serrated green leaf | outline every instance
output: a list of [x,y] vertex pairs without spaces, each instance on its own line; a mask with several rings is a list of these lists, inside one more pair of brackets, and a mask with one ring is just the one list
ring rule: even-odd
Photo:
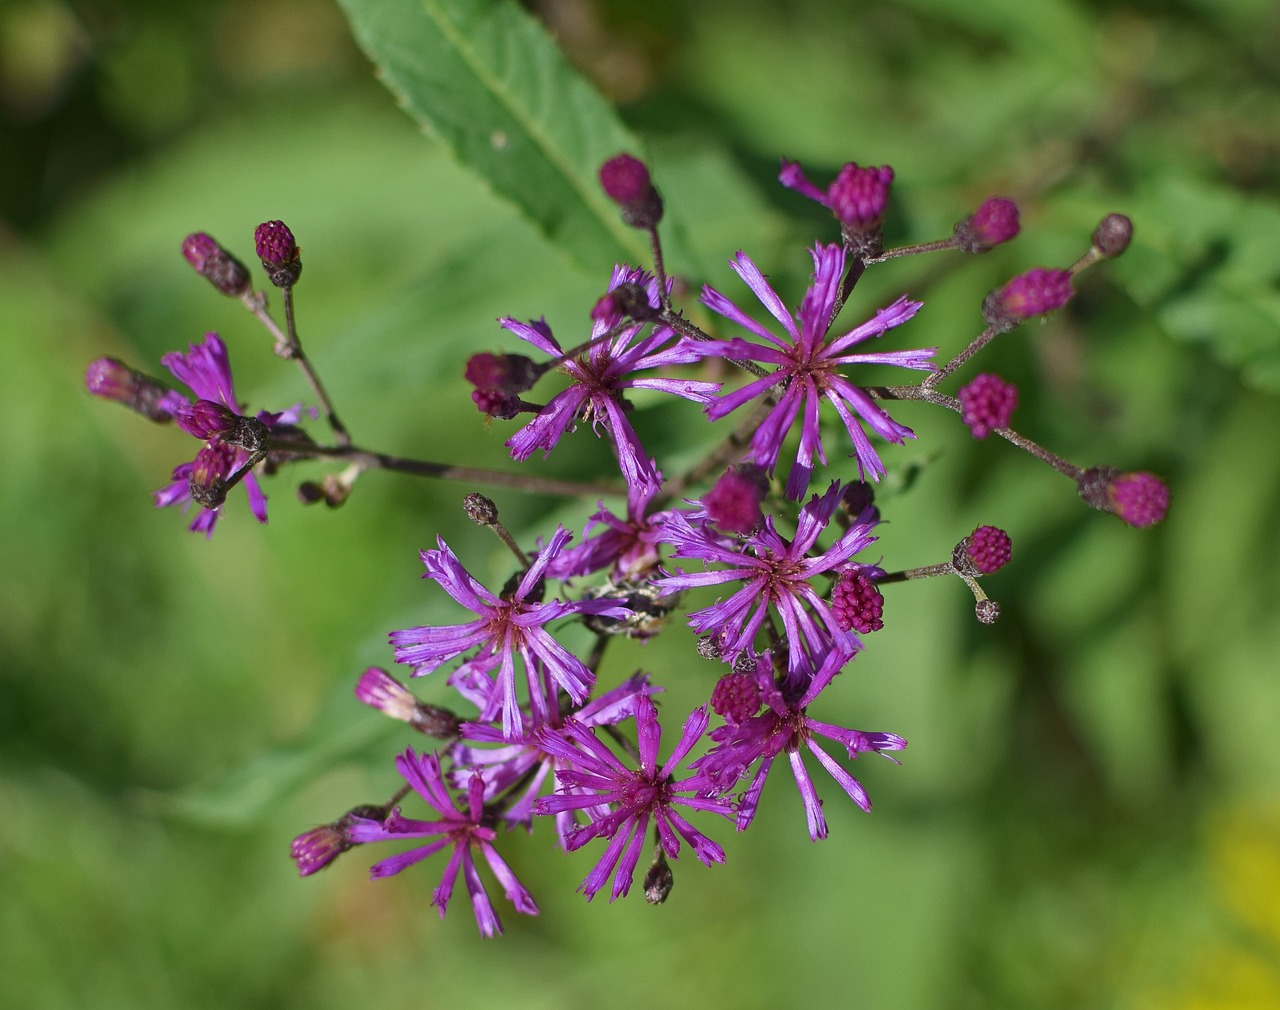
[[600,189],[596,174],[601,163],[623,150],[640,155],[640,146],[597,92],[567,62],[540,24],[516,6],[503,0],[340,0],[357,39],[407,113],[498,193],[515,204],[549,238],[585,266],[644,258],[647,247],[639,233],[627,228]]

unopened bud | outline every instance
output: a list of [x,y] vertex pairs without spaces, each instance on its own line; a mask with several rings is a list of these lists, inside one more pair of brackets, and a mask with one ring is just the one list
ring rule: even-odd
[[1044,268],[1035,268],[1010,280],[1001,288],[989,295],[983,305],[984,319],[998,332],[1007,332],[1027,318],[1047,313],[1063,307],[1074,294],[1070,271]]
[[229,296],[237,297],[250,290],[250,278],[247,268],[206,233],[200,232],[188,235],[182,244],[181,250],[183,255],[195,270],[207,279],[221,292]]
[[608,197],[620,206],[623,221],[629,226],[640,229],[651,229],[657,225],[663,216],[663,204],[660,196],[652,184],[648,168],[642,161],[624,152],[605,162],[600,169],[599,176],[602,187]]
[[959,390],[958,395],[963,421],[975,438],[983,439],[993,430],[1007,428],[1017,404],[1017,388],[990,372],[979,375]]
[[492,526],[498,522],[499,516],[496,504],[490,498],[478,493],[469,493],[464,496],[463,507],[468,517],[475,523],[482,526]]
[[659,315],[660,309],[650,303],[647,290],[641,285],[629,282],[620,284],[600,298],[592,309],[591,318],[595,321],[611,321],[617,317],[629,318],[639,322],[652,320]]
[[1018,207],[1011,199],[993,197],[986,200],[973,215],[956,224],[954,233],[960,248],[968,253],[982,253],[1016,237],[1020,230]]
[[674,877],[661,846],[657,846],[654,861],[648,869],[644,877],[643,885],[646,901],[652,905],[658,905],[664,903],[674,886]]
[[975,605],[975,615],[979,622],[988,625],[995,623],[998,619],[1000,615],[1000,608],[998,603],[994,600],[988,598],[978,601]]
[[1092,238],[1092,244],[1105,258],[1114,258],[1122,254],[1129,246],[1133,232],[1132,220],[1124,214],[1112,213],[1103,218],[1097,227]]
[[255,249],[272,285],[283,288],[292,287],[298,280],[302,267],[299,250],[292,232],[283,222],[276,220],[260,224],[255,231]]
[[995,526],[980,526],[958,544],[953,555],[953,563],[962,569],[966,559],[973,569],[965,574],[977,576],[992,574],[1007,564],[1011,556],[1011,539],[1006,532]]
[[1094,467],[1084,472],[1077,483],[1081,498],[1093,508],[1114,514],[1127,524],[1136,527],[1148,527],[1164,520],[1169,504],[1169,488],[1163,481],[1148,472],[1124,473],[1113,467]]
[[87,390],[94,395],[117,402],[157,423],[170,422],[178,409],[186,406],[186,399],[160,382],[130,368],[115,358],[105,357],[92,361],[86,371],[85,382]]
[[359,844],[352,839],[350,829],[356,818],[383,821],[387,812],[385,807],[364,805],[353,808],[335,822],[317,827],[296,837],[291,844],[291,856],[297,867],[300,876],[308,876],[330,865],[338,856]]
[[758,528],[763,522],[761,504],[769,490],[769,480],[764,470],[757,465],[748,463],[733,466],[722,475],[713,487],[702,499],[702,503],[713,523],[720,528],[728,532],[747,534]]

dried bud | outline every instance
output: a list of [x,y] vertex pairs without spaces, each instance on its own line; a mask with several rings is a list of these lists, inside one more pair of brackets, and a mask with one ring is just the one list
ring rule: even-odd
[[195,270],[207,279],[222,293],[236,298],[250,290],[250,279],[247,268],[206,233],[201,232],[189,235],[184,239],[181,249],[183,255]]
[[962,419],[975,438],[983,439],[993,430],[1008,427],[1012,413],[1017,403],[1017,388],[991,373],[982,373],[959,390],[958,399],[962,409]]
[[663,849],[659,845],[656,849],[654,861],[648,869],[644,877],[643,885],[646,901],[652,905],[658,905],[664,903],[673,888],[674,882],[673,873],[666,859]]
[[1074,294],[1070,271],[1042,268],[1035,268],[1010,280],[1001,288],[989,295],[983,305],[983,314],[988,324],[998,332],[1005,332],[1014,328],[1025,319],[1053,311],[1065,305]]
[[492,526],[498,522],[499,516],[496,504],[490,498],[478,493],[468,493],[463,500],[463,508],[469,518],[478,525],[485,526]]
[[257,254],[272,284],[282,288],[292,287],[298,280],[302,267],[299,250],[292,232],[283,222],[276,220],[260,224],[255,231],[255,246]]
[[1092,245],[1106,258],[1114,258],[1122,254],[1128,247],[1132,238],[1133,226],[1131,219],[1119,213],[1112,213],[1103,218],[1097,227],[1092,238]]
[[165,423],[173,419],[178,409],[186,406],[186,400],[160,382],[130,368],[115,358],[105,357],[92,361],[86,371],[85,382],[87,390],[94,395],[117,402],[157,423]]
[[659,223],[663,214],[663,204],[660,196],[652,184],[648,168],[642,161],[624,152],[603,163],[599,173],[600,182],[607,196],[620,206],[623,220],[628,226],[640,229],[651,229]]
[[1163,481],[1148,472],[1123,473],[1114,467],[1095,467],[1086,471],[1078,481],[1078,490],[1083,500],[1093,508],[1113,513],[1128,525],[1139,527],[1151,526],[1165,519],[1169,504],[1169,489]]
[[1000,615],[1000,608],[998,603],[991,599],[984,599],[979,601],[975,605],[975,615],[979,622],[988,625],[995,623],[998,619]]
[[1012,200],[1000,197],[993,197],[986,200],[971,216],[956,224],[954,233],[960,249],[970,253],[982,253],[1016,237],[1020,230],[1018,207]]

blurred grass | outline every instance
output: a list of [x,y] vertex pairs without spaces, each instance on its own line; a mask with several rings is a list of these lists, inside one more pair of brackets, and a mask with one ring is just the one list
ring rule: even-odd
[[[773,183],[779,155],[800,159],[818,180],[849,159],[896,167],[893,238],[933,239],[992,191],[1020,198],[1025,232],[1014,245],[966,262],[893,264],[865,278],[850,314],[910,290],[927,303],[898,346],[960,347],[978,327],[981,296],[1021,268],[1072,261],[1101,213],[1125,209],[1138,223],[1133,249],[1087,276],[1069,311],[996,342],[982,365],[1020,383],[1017,426],[1074,461],[1153,469],[1172,483],[1175,507],[1163,527],[1137,532],[1082,508],[1065,481],[1001,445],[967,441],[953,418],[901,407],[920,440],[885,455],[892,465],[929,460],[913,488],[885,496],[881,547],[893,567],[933,563],[976,524],[994,521],[1013,534],[1015,564],[988,582],[1005,613],[994,629],[974,625],[959,584],[896,587],[879,632],[817,715],[910,739],[902,767],[864,758],[857,769],[877,804],[870,818],[833,799],[830,841],[810,846],[794,789],[779,775],[749,835],[720,831],[730,863],[708,870],[682,863],[670,905],[584,903],[574,890],[591,856],[549,857],[544,836],[511,838],[511,859],[544,911],[480,945],[461,903],[442,925],[429,905],[433,868],[370,885],[358,853],[312,881],[297,882],[284,848],[297,830],[388,791],[398,734],[349,698],[356,671],[389,661],[385,631],[454,614],[421,575],[416,552],[442,533],[475,571],[502,578],[502,555],[456,511],[462,488],[369,475],[340,512],[301,509],[291,498],[301,473],[275,478],[268,528],[232,510],[208,544],[147,501],[188,444],[82,392],[84,364],[109,353],[145,368],[215,328],[230,342],[241,395],[262,407],[294,402],[302,388],[242,311],[192,275],[176,252],[186,232],[206,229],[247,258],[253,225],[280,216],[298,233],[307,268],[297,294],[304,337],[350,425],[371,446],[503,466],[506,426],[478,424],[459,373],[467,353],[509,346],[494,319],[543,316],[571,341],[607,273],[585,274],[425,140],[372,83],[334,8],[308,0],[169,6],[119,0],[81,6],[32,0],[1,9],[5,229],[0,234],[0,421],[7,436],[0,508],[0,629],[0,1003],[29,1007],[311,1006],[562,1005],[790,1005],[798,992],[825,1003],[911,1007],[1272,1007],[1280,987],[1277,693],[1275,682],[1280,410],[1276,401],[1278,20],[1270,4],[1101,6],[1066,1],[868,4],[834,16],[827,5],[546,5],[542,10],[573,60],[593,68],[646,143],[689,257],[681,267],[748,303],[724,260],[746,247],[792,303],[800,298],[814,236],[833,237],[822,215]],[[668,685],[671,711],[701,700],[705,676],[679,630],[609,657],[613,676],[642,664]],[[529,536],[592,510],[511,495],[502,507]],[[604,457],[583,432],[542,465],[547,472],[588,477]],[[687,455],[692,410],[642,418],[656,447]]]

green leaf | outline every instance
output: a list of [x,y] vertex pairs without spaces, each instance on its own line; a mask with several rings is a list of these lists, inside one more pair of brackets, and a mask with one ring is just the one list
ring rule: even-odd
[[602,162],[623,150],[641,156],[641,146],[619,121],[611,108],[567,62],[541,25],[514,4],[498,0],[339,0],[358,40],[403,108],[429,133],[448,146],[457,158],[528,216],[545,235],[584,265],[595,268],[602,262],[642,260],[648,247],[639,233],[622,225],[617,210],[601,192],[596,174]]

